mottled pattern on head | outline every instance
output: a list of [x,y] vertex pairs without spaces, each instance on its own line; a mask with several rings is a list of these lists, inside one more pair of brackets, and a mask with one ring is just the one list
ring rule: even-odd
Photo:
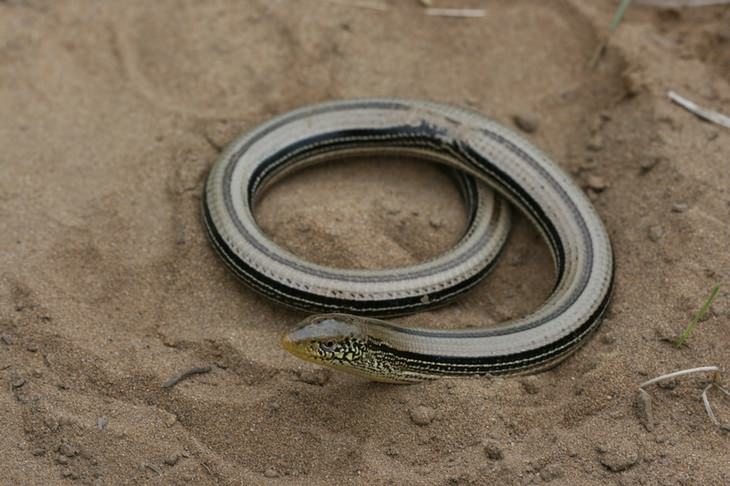
[[372,320],[344,314],[327,314],[309,317],[292,330],[283,334],[281,340],[283,347],[296,356],[303,359],[373,380],[395,382],[405,381],[393,376],[394,370],[387,358],[373,348],[380,342],[368,335],[369,326],[374,325]]
[[338,314],[325,314],[311,317],[305,320],[292,330],[284,334],[281,339],[283,347],[298,357],[311,361],[334,366],[341,365],[351,365],[361,358],[366,345],[367,335],[363,325],[346,315]]

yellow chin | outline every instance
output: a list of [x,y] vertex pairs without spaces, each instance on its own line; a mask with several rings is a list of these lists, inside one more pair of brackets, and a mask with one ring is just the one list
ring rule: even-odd
[[309,350],[310,343],[301,341],[296,341],[291,339],[291,333],[288,331],[284,331],[280,337],[280,345],[287,351],[299,358],[302,359],[313,362],[321,363],[319,360],[315,359]]

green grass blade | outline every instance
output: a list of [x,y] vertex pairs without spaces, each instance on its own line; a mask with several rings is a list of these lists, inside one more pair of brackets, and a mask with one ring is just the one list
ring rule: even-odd
[[613,32],[619,25],[626,11],[631,4],[632,0],[622,0],[609,26],[609,31]]
[[690,323],[674,343],[675,347],[679,349],[690,336],[701,319],[707,311],[715,298],[720,288],[720,284],[716,284],[713,288],[707,300],[696,314]]
[[[624,16],[625,13],[630,5],[632,0],[621,0],[621,2],[615,13],[613,18],[609,25],[609,34],[616,30]],[[603,55],[608,43],[608,37],[602,41],[597,48],[588,64],[589,69],[594,69]]]

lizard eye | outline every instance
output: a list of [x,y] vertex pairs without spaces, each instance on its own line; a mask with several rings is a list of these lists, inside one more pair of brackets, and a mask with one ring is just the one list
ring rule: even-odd
[[335,344],[334,342],[330,340],[324,343],[323,347],[328,350],[332,350]]

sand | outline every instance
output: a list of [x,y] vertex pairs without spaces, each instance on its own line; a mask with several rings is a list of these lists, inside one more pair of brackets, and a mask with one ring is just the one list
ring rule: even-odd
[[[485,8],[483,19],[426,18],[418,1],[390,0],[387,12],[315,0],[181,2],[4,0],[0,4],[0,465],[1,484],[361,484],[730,484],[730,433],[710,423],[699,398],[709,376],[688,377],[664,387],[650,387],[653,421],[645,426],[636,404],[638,384],[658,374],[704,364],[730,368],[730,160],[730,131],[702,121],[666,100],[670,88],[703,105],[730,113],[730,8],[726,5],[677,11],[637,6],[630,10],[595,70],[586,69],[618,3],[610,0],[485,0],[437,2],[440,6]],[[616,293],[604,324],[587,345],[558,368],[532,377],[452,379],[411,386],[378,385],[302,363],[279,348],[276,335],[305,316],[256,295],[225,270],[204,238],[199,210],[203,179],[223,146],[237,135],[280,112],[320,100],[378,95],[426,98],[468,106],[512,127],[515,114],[535,119],[538,130],[527,135],[586,186],[613,239],[617,260]],[[306,170],[272,187],[256,212],[262,226],[282,246],[320,263],[359,268],[405,265],[434,256],[456,241],[465,223],[462,204],[450,179],[436,168],[413,160],[355,160]],[[506,255],[488,280],[447,308],[399,319],[407,324],[437,327],[482,326],[529,312],[549,294],[553,276],[547,247],[524,219],[518,217]],[[714,304],[684,348],[675,350],[670,341],[684,328],[716,283],[724,284]],[[211,367],[168,388],[161,385],[187,369]],[[730,401],[711,395],[720,418],[730,422]]]

